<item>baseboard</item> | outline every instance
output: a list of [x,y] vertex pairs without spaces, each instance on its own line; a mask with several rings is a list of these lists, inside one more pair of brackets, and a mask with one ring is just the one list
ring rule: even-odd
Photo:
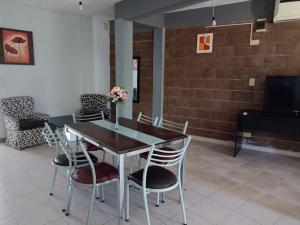
[[[287,150],[280,149],[269,147],[265,147],[248,144],[242,144],[242,148],[249,150],[264,152],[282,155],[287,156],[295,157],[299,157],[300,159],[300,152],[294,152]],[[235,143],[232,141],[227,141],[210,138],[205,137],[197,136],[192,135],[192,139],[210,143],[228,146],[233,147],[235,146]]]
[[2,143],[6,141],[6,138],[0,138],[0,143]]

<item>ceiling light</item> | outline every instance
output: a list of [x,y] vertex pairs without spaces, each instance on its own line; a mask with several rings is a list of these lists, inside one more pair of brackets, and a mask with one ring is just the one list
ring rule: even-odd
[[83,9],[83,2],[81,1],[79,1],[79,10],[82,11]]
[[212,26],[216,26],[217,25],[215,17],[215,2],[216,1],[212,0]]

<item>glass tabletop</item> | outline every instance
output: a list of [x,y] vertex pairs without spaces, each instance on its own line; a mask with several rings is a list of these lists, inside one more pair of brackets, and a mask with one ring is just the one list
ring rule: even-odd
[[117,133],[136,140],[147,144],[149,145],[153,145],[165,142],[165,140],[146,134],[120,125],[119,127],[120,128],[116,130],[115,127],[115,123],[105,120],[99,120],[95,121],[91,121],[91,123],[102,127],[115,132]]

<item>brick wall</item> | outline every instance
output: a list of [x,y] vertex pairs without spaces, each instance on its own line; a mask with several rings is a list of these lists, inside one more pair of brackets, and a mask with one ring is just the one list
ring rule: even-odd
[[[300,21],[276,24],[268,24],[268,31],[264,33],[254,33],[254,39],[260,39],[260,46],[249,46],[250,25],[215,28],[193,27],[189,28],[171,29],[166,30],[166,52],[164,112],[165,117],[175,121],[189,120],[189,133],[202,136],[226,140],[233,140],[234,136],[236,115],[240,109],[262,109],[264,82],[266,75],[300,75]],[[134,55],[141,56],[143,68],[141,74],[141,103],[134,106],[134,112],[141,111],[151,112],[152,60],[152,33],[141,33],[134,36]],[[270,146],[300,152],[299,137],[281,136],[262,133],[255,133],[253,138],[248,141],[263,146]],[[196,54],[196,34],[214,32],[213,54]],[[256,87],[248,87],[249,78],[256,78]]]

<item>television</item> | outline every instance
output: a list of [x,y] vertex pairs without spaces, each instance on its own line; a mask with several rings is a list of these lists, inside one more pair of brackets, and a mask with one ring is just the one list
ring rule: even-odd
[[300,76],[266,76],[264,97],[263,110],[268,116],[277,116],[292,117],[296,117],[300,116]]

